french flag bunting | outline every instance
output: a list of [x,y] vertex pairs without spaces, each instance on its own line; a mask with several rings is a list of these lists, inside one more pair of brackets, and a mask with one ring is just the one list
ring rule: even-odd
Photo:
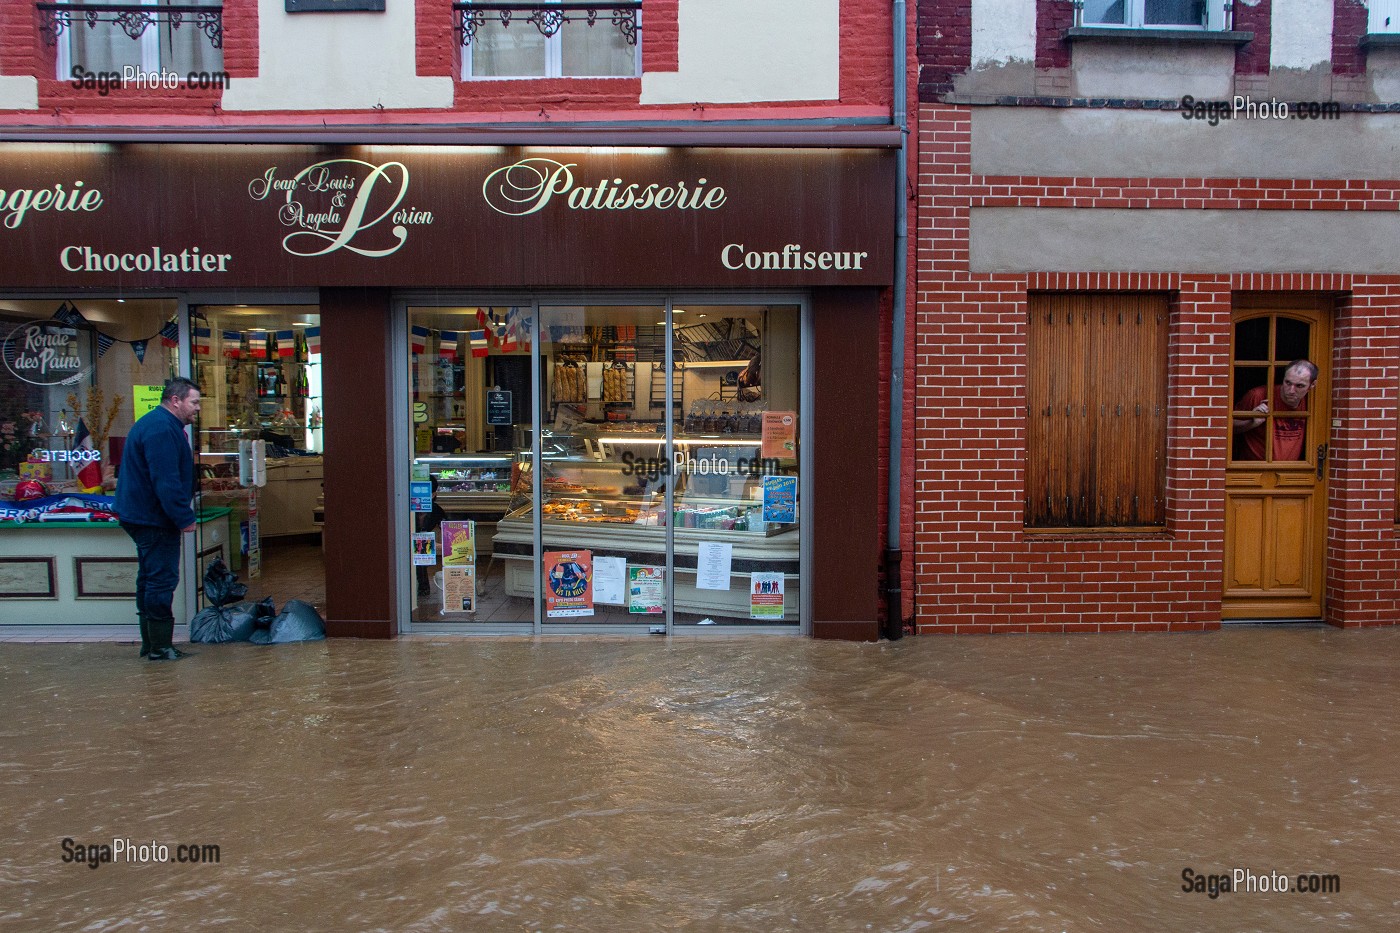
[[231,359],[239,359],[241,356],[241,333],[237,331],[222,331],[223,357]]
[[266,345],[267,341],[267,332],[262,332],[254,331],[249,333],[250,353],[252,359],[267,359]]
[[53,318],[70,327],[82,326],[87,323],[85,318],[77,307],[65,300],[56,311]]
[[276,332],[277,346],[277,353],[280,358],[289,358],[295,355],[294,331],[290,330]]
[[162,328],[160,335],[163,346],[167,348],[174,348],[178,346],[178,324],[174,321],[168,321]]
[[439,335],[438,352],[441,357],[450,358],[455,357],[458,343],[458,332],[452,331],[440,331]]
[[193,329],[193,341],[194,353],[199,356],[208,356],[211,352],[211,332],[209,328],[203,328],[197,327]]
[[411,352],[414,354],[422,354],[425,352],[427,340],[429,333],[428,329],[424,327],[413,326],[411,329]]
[[471,353],[473,357],[484,357],[488,355],[489,349],[485,330],[473,330],[468,333],[470,343]]
[[308,355],[320,355],[321,351],[321,337],[319,326],[306,329],[304,335],[308,350]]

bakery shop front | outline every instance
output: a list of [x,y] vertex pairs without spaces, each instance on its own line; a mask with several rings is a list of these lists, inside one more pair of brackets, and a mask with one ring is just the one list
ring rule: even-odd
[[[190,374],[203,386],[205,409],[191,436],[200,462],[203,527],[187,553],[186,584],[211,556],[224,556],[243,574],[322,575],[328,633],[381,638],[412,631],[571,633],[771,632],[868,639],[878,636],[880,322],[893,276],[895,151],[869,142],[833,148],[475,145],[275,145],[254,142],[0,144],[0,312],[5,326],[61,335],[93,360],[78,377],[40,387],[7,370],[0,422],[35,412],[45,424],[39,457],[68,458],[79,443],[70,394],[114,406],[94,455],[118,483],[121,439],[151,387],[170,374]],[[108,566],[80,563],[92,530],[17,521],[0,530],[0,555],[34,578],[0,598],[50,621],[121,620],[121,540],[106,541]],[[101,494],[60,464],[45,493]],[[293,573],[277,543],[320,536]],[[196,611],[201,596],[187,584],[184,607]]]

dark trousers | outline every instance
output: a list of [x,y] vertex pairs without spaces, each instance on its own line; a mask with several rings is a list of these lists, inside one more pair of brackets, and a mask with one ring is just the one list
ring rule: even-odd
[[132,539],[137,547],[138,568],[136,583],[136,601],[140,626],[143,654],[172,647],[174,620],[172,609],[173,596],[179,582],[182,534],[178,529],[124,523],[120,525]]

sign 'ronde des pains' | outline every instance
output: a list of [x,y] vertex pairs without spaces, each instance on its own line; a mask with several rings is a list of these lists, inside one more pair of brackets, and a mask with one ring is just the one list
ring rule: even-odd
[[78,383],[91,373],[94,363],[90,340],[76,329],[55,322],[32,321],[20,325],[9,332],[0,346],[0,352],[7,370],[17,378],[29,384],[44,386],[70,385]]

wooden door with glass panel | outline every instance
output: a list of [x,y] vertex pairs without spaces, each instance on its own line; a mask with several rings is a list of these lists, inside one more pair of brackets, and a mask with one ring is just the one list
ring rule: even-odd
[[1321,618],[1323,614],[1328,426],[1328,380],[1325,370],[1331,353],[1327,318],[1322,310],[1239,309],[1234,314],[1232,333],[1230,456],[1226,477],[1226,537],[1222,616],[1226,619]]

